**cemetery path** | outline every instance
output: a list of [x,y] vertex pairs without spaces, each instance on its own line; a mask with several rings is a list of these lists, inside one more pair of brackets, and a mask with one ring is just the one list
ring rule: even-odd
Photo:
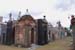
[[[67,37],[67,38],[59,40],[53,41],[55,42],[50,42],[49,44],[42,46],[38,48],[35,49],[38,50],[70,50],[70,46],[72,43],[72,38],[71,37]],[[29,48],[20,48],[12,46],[10,46],[0,45],[0,50],[28,50],[28,49]],[[29,49],[30,50],[31,50],[33,49]]]
[[67,38],[59,40],[58,40],[54,42],[49,43],[49,44],[37,49],[38,50],[71,50],[72,38],[71,37],[67,37]]

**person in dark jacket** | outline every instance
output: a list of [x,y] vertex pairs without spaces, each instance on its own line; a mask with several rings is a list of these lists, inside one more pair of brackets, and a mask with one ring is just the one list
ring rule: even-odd
[[73,41],[73,50],[75,50],[75,18],[73,14],[71,17],[71,24],[70,28],[72,29]]
[[71,17],[71,23],[70,28],[72,29],[74,27],[71,27],[75,25],[75,18],[73,14]]

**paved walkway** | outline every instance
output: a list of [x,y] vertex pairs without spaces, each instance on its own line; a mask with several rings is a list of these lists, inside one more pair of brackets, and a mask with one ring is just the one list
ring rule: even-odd
[[[70,46],[72,42],[70,41],[72,41],[71,37],[67,37],[67,38],[60,40],[58,40],[54,42],[51,42],[48,44],[37,48],[35,49],[37,50],[70,50]],[[0,50],[36,50],[34,49],[26,48],[16,48],[18,47],[10,46],[0,45]]]

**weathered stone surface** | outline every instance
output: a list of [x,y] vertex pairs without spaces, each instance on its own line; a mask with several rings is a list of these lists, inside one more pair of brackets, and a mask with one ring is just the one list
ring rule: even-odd
[[[35,22],[34,19],[30,15],[25,15],[21,17],[20,20],[19,19],[15,27],[15,44],[18,44],[24,46],[24,47],[30,47],[32,43],[32,41],[36,41],[36,39],[34,39],[36,36],[35,35],[36,33],[35,33],[36,31],[35,30],[32,30],[32,28],[35,29]],[[31,36],[34,36],[33,38]],[[32,32],[32,31],[34,31]],[[31,40],[33,40],[31,41]],[[33,43],[34,43],[34,42]]]

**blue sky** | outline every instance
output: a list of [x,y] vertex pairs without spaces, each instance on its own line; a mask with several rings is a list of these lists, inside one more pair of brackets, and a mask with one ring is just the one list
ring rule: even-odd
[[75,6],[75,0],[0,0],[0,16],[3,16],[4,17],[4,21],[9,19],[8,14],[11,12],[13,16],[11,17],[15,19],[16,17],[17,19],[18,13],[20,10],[22,12],[21,16],[22,15],[26,13],[26,9],[29,9],[29,13],[36,19],[41,18],[43,18],[43,15],[46,15],[46,18],[48,22],[50,22],[55,26],[56,26],[56,22],[60,20],[62,25],[62,26],[66,27],[67,25],[67,28],[70,24],[70,19],[67,18],[70,17],[71,14],[75,14],[75,8],[74,10]]

